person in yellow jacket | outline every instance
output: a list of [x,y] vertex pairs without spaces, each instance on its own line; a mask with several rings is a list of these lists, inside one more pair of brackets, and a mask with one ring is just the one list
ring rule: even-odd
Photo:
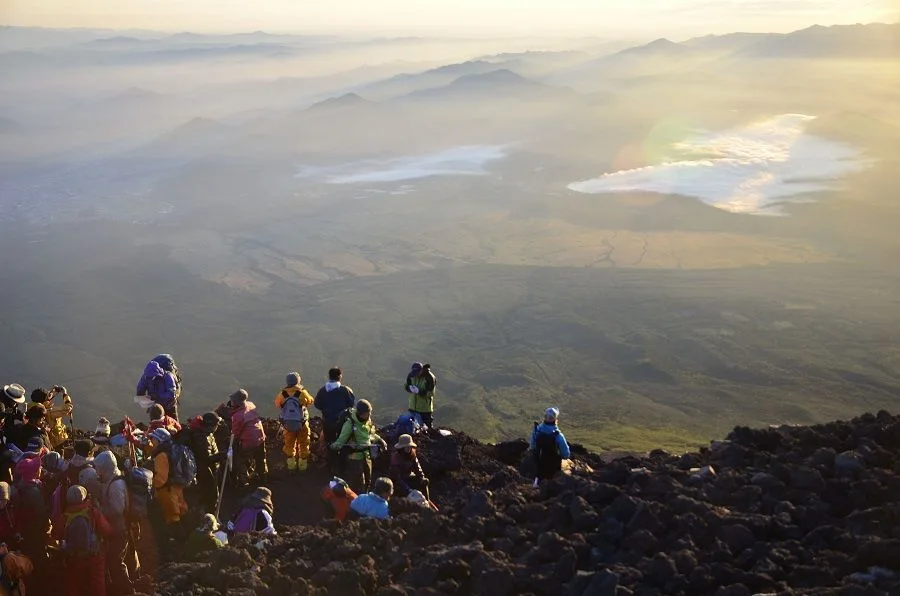
[[[69,434],[64,422],[65,418],[71,418],[73,407],[72,399],[68,394],[66,388],[61,386],[53,386],[50,393],[40,387],[31,392],[31,399],[33,403],[40,403],[46,408],[45,420],[51,445],[55,449],[68,440]],[[53,404],[56,397],[61,397],[60,403]]]
[[156,500],[160,505],[166,524],[172,531],[172,536],[177,539],[185,537],[178,534],[182,531],[180,524],[182,517],[188,512],[188,506],[184,497],[184,487],[170,482],[171,461],[170,457],[172,438],[167,430],[160,428],[155,430],[150,434],[150,438],[154,445],[153,454],[153,485]]
[[286,375],[286,385],[276,396],[274,401],[275,407],[279,409],[280,413],[279,419],[283,427],[283,452],[287,459],[287,471],[306,471],[308,467],[308,461],[310,449],[310,433],[308,407],[313,404],[314,399],[308,391],[300,384],[301,378],[297,372],[291,372]]

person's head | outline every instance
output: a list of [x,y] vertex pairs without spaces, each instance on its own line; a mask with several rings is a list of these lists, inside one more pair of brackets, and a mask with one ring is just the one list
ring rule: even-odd
[[54,474],[59,474],[65,469],[65,462],[59,452],[51,451],[44,455],[42,459],[42,466],[47,473]]
[[90,440],[83,439],[79,439],[74,441],[74,450],[75,454],[85,458],[87,458],[91,455],[94,445]]
[[207,412],[202,415],[201,419],[204,430],[205,430],[211,434],[215,432],[222,420],[220,416],[214,412]]
[[35,403],[28,408],[25,413],[25,419],[32,424],[37,425],[43,421],[46,415],[46,409],[44,405],[39,403]]
[[151,441],[154,446],[160,446],[165,445],[171,442],[172,440],[171,434],[164,428],[158,428],[151,432],[149,436]]
[[407,453],[411,453],[417,446],[413,439],[411,435],[407,434],[403,434],[398,437],[398,441],[395,445],[395,449],[403,451]]
[[4,405],[14,410],[18,405],[25,403],[25,396],[26,390],[22,385],[15,383],[4,386],[2,394],[0,396],[4,402]]
[[380,477],[375,480],[373,487],[373,493],[387,500],[391,498],[394,488],[393,483],[390,478]]
[[10,484],[4,481],[0,481],[0,511],[6,508],[11,498],[11,489]]
[[150,421],[154,421],[163,419],[165,415],[164,407],[157,403],[153,403],[147,410],[148,416]]
[[357,419],[363,422],[369,420],[371,416],[372,408],[371,404],[368,400],[362,399],[357,402],[355,409]]
[[560,412],[558,408],[554,407],[549,407],[545,412],[544,418],[544,422],[548,424],[556,424],[558,420]]
[[112,451],[104,451],[96,456],[94,459],[93,466],[97,471],[101,480],[105,482],[115,477],[119,472],[117,459],[115,455]]
[[329,369],[328,374],[329,381],[334,382],[340,382],[342,379],[343,373],[341,368],[337,367],[332,367],[334,368]]
[[201,532],[206,532],[211,533],[215,532],[219,530],[219,525],[218,521],[214,515],[210,513],[206,513],[201,519],[200,524],[197,529]]
[[423,364],[419,361],[412,363],[411,368],[410,374],[414,376],[419,376],[423,369]]
[[100,498],[102,491],[102,487],[100,477],[96,469],[89,466],[80,471],[78,477],[78,484],[85,487],[90,495],[96,499]]
[[269,512],[270,514],[274,512],[274,507],[272,499],[272,491],[266,487],[258,487],[248,495],[246,502],[247,505],[263,509]]
[[30,398],[33,403],[38,403],[45,404],[49,398],[49,394],[43,387],[38,387],[31,392]]
[[299,385],[301,381],[301,375],[297,372],[291,372],[286,375],[285,382],[285,387],[293,387]]
[[72,485],[67,492],[67,504],[70,506],[77,506],[82,504],[88,499],[88,493],[87,489],[80,485]]
[[246,390],[241,388],[236,391],[229,396],[229,401],[233,407],[241,407],[248,401],[249,395]]

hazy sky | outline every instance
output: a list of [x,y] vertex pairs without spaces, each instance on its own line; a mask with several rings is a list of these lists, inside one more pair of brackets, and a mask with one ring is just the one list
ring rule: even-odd
[[334,32],[451,33],[557,34],[564,33],[607,35],[618,32],[671,33],[677,32],[694,33],[759,30],[786,31],[811,25],[898,20],[898,0],[440,0],[0,0],[0,24],[58,27],[96,27],[207,31],[245,31],[256,30],[305,32],[320,31]]

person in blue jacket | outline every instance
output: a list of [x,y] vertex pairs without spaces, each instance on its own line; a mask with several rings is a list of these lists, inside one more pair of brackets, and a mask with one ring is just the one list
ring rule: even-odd
[[352,519],[362,517],[368,517],[378,519],[390,519],[389,505],[389,501],[393,493],[393,483],[389,478],[381,477],[375,480],[372,491],[358,496],[351,504],[351,512],[349,518]]
[[570,458],[570,449],[565,437],[558,427],[559,409],[551,406],[545,411],[544,420],[541,424],[535,423],[530,445],[538,470],[538,479],[550,479],[561,471],[562,460]]
[[136,396],[147,396],[154,402],[163,407],[165,413],[178,421],[177,405],[178,391],[178,383],[174,374],[165,370],[157,361],[151,360],[147,364],[136,388]]

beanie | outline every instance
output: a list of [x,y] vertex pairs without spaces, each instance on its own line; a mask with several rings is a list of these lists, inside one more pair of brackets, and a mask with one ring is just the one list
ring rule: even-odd
[[558,408],[550,407],[545,412],[545,419],[548,420],[554,420],[554,421],[558,420],[560,412]]
[[356,410],[357,414],[362,414],[371,413],[372,409],[371,403],[368,400],[362,399],[357,402],[356,406]]
[[248,392],[244,389],[240,389],[230,395],[230,402],[234,405],[238,405],[242,404],[247,401],[249,397]]
[[301,378],[299,373],[295,372],[291,372],[286,375],[285,386],[292,387],[300,384]]
[[84,503],[87,498],[88,494],[87,490],[83,487],[79,485],[72,485],[67,492],[67,503],[70,505],[78,505]]

